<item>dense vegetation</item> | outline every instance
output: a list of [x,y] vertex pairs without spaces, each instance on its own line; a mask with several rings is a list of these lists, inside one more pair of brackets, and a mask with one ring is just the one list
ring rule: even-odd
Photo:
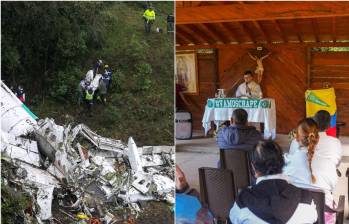
[[[157,15],[151,34],[145,35],[142,14],[147,2],[2,2],[1,12],[2,40],[2,79],[10,86],[16,86],[20,84],[24,87],[27,97],[27,104],[40,118],[49,117],[55,118],[57,123],[64,124],[68,122],[83,122],[102,135],[119,139],[126,141],[128,136],[133,136],[138,145],[148,145],[173,144],[173,34],[166,33],[166,16],[173,12],[173,2],[153,2]],[[113,68],[113,81],[107,99],[107,105],[95,104],[93,110],[93,117],[88,117],[84,112],[83,108],[78,107],[77,102],[79,81],[93,65],[99,57]],[[155,27],[161,27],[165,33],[155,33]]]

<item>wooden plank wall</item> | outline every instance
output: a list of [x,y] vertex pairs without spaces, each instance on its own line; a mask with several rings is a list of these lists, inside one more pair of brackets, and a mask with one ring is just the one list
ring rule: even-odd
[[[263,80],[261,84],[264,96],[274,98],[276,102],[277,118],[277,132],[287,134],[291,129],[295,128],[298,121],[305,117],[305,106],[304,93],[307,88],[307,66],[306,62],[307,48],[305,45],[291,45],[287,46],[283,45],[267,45],[264,47],[273,53],[268,58],[263,61],[265,70]],[[231,88],[234,83],[238,81],[242,82],[242,75],[245,70],[255,71],[255,62],[248,56],[247,52],[251,50],[251,46],[238,45],[236,46],[233,45],[217,49],[217,65],[215,65],[215,55],[198,55],[198,66],[200,91],[200,95],[196,96],[188,96],[194,106],[190,109],[193,115],[194,129],[199,130],[203,130],[201,122],[207,98],[214,97],[215,90],[219,87],[227,89]],[[338,109],[338,120],[346,121],[347,126],[342,134],[349,135],[349,105],[348,101],[349,97],[349,83],[342,80],[332,83],[336,90]],[[325,71],[317,73],[320,75],[326,75],[330,68],[326,68],[317,67],[327,60],[327,64],[347,64],[349,59],[348,53],[341,53],[336,55],[326,56],[311,55],[315,64],[310,68]],[[327,75],[338,75],[340,70],[349,80],[348,68],[344,69],[337,65],[337,69]],[[318,83],[312,82],[311,88],[315,88],[322,87]],[[231,93],[235,92],[235,88]]]
[[[263,80],[261,84],[264,97],[274,98],[276,102],[277,122],[277,133],[288,133],[291,129],[295,127],[298,121],[305,116],[304,92],[306,88],[306,65],[305,60],[306,52],[306,48],[295,47],[265,47],[273,53],[263,61],[264,68],[265,68]],[[245,48],[240,46],[219,50],[219,72],[220,88],[230,88],[236,81],[241,80],[239,83],[241,83],[244,70],[250,70],[254,72],[256,65],[254,61],[247,55],[251,48]],[[231,92],[234,93],[235,89]]]
[[349,52],[311,52],[311,74],[310,87],[315,89],[322,88],[324,82],[329,82],[335,89],[336,94],[337,112],[337,121],[343,121],[347,124],[341,131],[341,135],[349,136]]

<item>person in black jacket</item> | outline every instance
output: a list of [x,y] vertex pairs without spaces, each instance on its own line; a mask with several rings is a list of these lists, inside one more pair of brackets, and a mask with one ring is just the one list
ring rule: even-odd
[[171,14],[170,13],[167,17],[167,32],[174,32],[174,16]]
[[232,224],[264,224],[268,223],[277,224],[289,224],[312,223],[316,222],[317,216],[316,206],[309,191],[304,189],[298,188],[288,182],[287,176],[281,173],[285,163],[282,150],[278,144],[273,141],[269,140],[259,142],[255,150],[252,151],[251,161],[257,180],[256,185],[244,189],[240,192],[234,205],[230,212],[230,220]]

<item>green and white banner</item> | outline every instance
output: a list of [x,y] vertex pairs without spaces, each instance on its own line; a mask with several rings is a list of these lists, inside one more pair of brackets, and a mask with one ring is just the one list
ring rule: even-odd
[[214,121],[217,127],[223,122],[231,119],[232,114],[237,108],[241,108],[245,110],[248,114],[248,122],[255,122],[264,123],[264,138],[267,139],[271,137],[275,140],[276,134],[276,113],[275,100],[271,98],[257,99],[226,98],[212,98],[207,100],[207,103],[203,117],[202,122],[206,136],[211,127],[211,122]]
[[250,99],[230,98],[217,98],[215,99],[208,99],[207,104],[208,108],[250,108],[254,109],[261,108],[270,108],[271,106],[271,101],[267,99]]

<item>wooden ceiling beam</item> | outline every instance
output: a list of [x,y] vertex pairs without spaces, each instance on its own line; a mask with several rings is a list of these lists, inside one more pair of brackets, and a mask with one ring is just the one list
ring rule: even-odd
[[202,2],[200,1],[190,1],[192,7],[196,7],[200,6]]
[[195,24],[198,29],[205,33],[216,42],[222,42],[223,44],[223,40],[221,40],[221,39],[217,34],[213,32],[204,24],[200,24],[202,23],[198,24]]
[[311,19],[313,32],[315,37],[316,42],[320,42],[319,37],[319,29],[318,24],[316,18],[312,18],[314,19]]
[[276,28],[280,34],[285,44],[286,42],[287,44],[288,40],[281,27],[277,20],[272,20],[272,21],[274,24]]
[[300,34],[300,30],[297,24],[297,20],[295,19],[293,20],[292,21],[292,25],[294,29],[294,31],[297,37],[298,41],[298,42],[302,43],[303,41],[303,39],[301,35]]
[[184,2],[182,1],[175,1],[176,6],[175,4],[176,8],[176,9],[184,6]]
[[188,38],[188,37],[177,30],[176,32],[176,36],[180,37],[178,38],[181,39],[188,43],[188,44],[192,43],[190,44],[195,44],[195,42],[190,38]]
[[336,19],[334,16],[332,19],[332,34],[333,40],[334,42],[338,41],[336,40],[337,36],[336,31],[337,33],[336,28]]
[[220,40],[222,40],[223,43],[227,43],[231,42],[231,41],[229,37],[226,33],[222,31],[221,26],[220,26],[216,24],[212,25],[213,24],[205,24],[206,27],[218,36]]
[[187,45],[190,43],[188,42],[182,38],[181,37],[180,35],[176,35],[176,45],[185,46],[183,45]]
[[225,23],[217,23],[216,25],[220,27],[224,32],[225,33],[226,33],[235,40],[235,42],[239,43],[241,42],[237,36],[234,32],[232,32],[231,28]]
[[274,2],[268,1],[270,2],[264,2],[252,4],[226,4],[192,7],[185,7],[177,8],[176,13],[176,24],[205,23],[230,22],[237,21],[271,20],[291,19],[331,17],[342,16],[349,16],[349,2],[342,1],[311,2]]
[[213,38],[206,33],[200,30],[196,25],[197,24],[190,24],[186,25],[190,29],[194,31],[192,32],[194,32],[199,36],[200,36],[204,39],[205,39],[206,42],[210,44],[215,44],[216,42]]
[[270,43],[271,42],[269,37],[265,31],[264,30],[259,21],[252,21],[255,26],[259,31],[262,35],[266,41],[268,43]]
[[237,23],[240,28],[249,38],[252,42],[252,43],[256,43],[255,39],[253,37],[250,32],[245,26],[242,22],[237,22]]
[[[289,43],[276,43],[266,44],[265,47],[269,49],[273,49],[273,48],[277,49],[281,46],[288,47],[349,47],[349,42],[335,42],[337,43],[329,42],[322,42],[318,43],[314,42],[293,43],[291,43],[293,42]],[[189,50],[202,49],[200,48],[207,49],[213,48],[222,49],[236,49],[236,47],[243,47],[247,49],[256,47],[256,44],[253,44],[243,43],[241,44],[229,44],[221,45],[223,44],[203,45],[183,46],[176,47],[177,50]]]
[[186,26],[188,25],[179,25],[181,26],[176,26],[176,29],[178,29],[183,33],[185,33],[192,36],[196,39],[198,43],[210,43],[209,41],[193,30],[188,27]]

